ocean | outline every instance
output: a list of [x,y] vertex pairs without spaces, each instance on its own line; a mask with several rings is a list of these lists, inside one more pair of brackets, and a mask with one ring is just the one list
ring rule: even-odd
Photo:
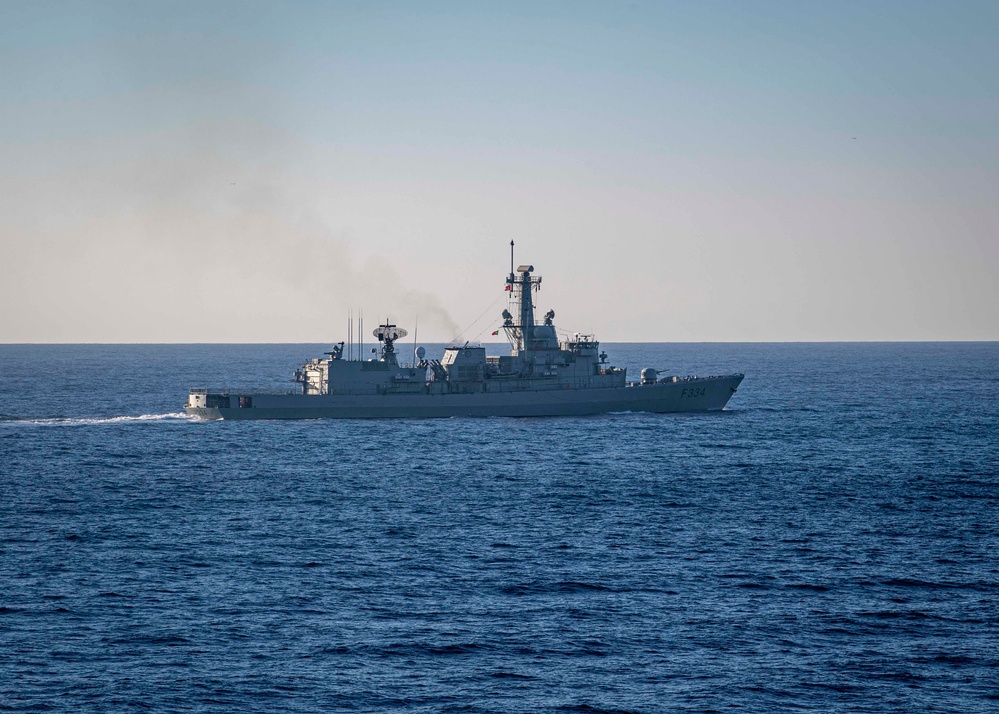
[[999,343],[604,344],[612,362],[635,376],[646,365],[677,375],[745,372],[746,379],[724,412],[686,415],[620,414],[580,418],[263,422],[196,422],[181,411],[189,387],[226,385],[281,388],[299,362],[329,349],[323,345],[0,345],[0,711],[491,712],[999,712]]

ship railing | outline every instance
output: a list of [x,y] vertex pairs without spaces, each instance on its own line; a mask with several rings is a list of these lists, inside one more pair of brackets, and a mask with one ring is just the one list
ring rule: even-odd
[[674,375],[663,377],[658,380],[658,383],[674,383],[708,379],[719,379],[736,376],[745,376],[739,372],[735,374],[723,375],[712,375],[704,376],[692,375],[680,376]]
[[295,389],[263,388],[248,386],[241,387],[226,386],[222,387],[215,387],[203,389],[192,389],[191,394],[198,394],[237,395],[276,395],[301,394],[301,388]]

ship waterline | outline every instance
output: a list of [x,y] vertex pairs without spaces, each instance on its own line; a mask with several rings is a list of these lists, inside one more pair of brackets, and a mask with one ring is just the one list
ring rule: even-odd
[[412,366],[399,365],[394,345],[407,331],[386,322],[372,332],[380,344],[379,359],[362,360],[345,357],[343,341],[323,357],[311,359],[294,372],[299,391],[282,394],[262,392],[191,389],[185,408],[188,414],[205,419],[239,419],[404,418],[572,416],[620,412],[694,412],[722,410],[743,380],[744,374],[703,377],[660,377],[658,369],[643,368],[640,381],[628,381],[626,369],[612,366],[593,337],[576,333],[560,339],[553,323],[555,312],[549,309],[542,324],[535,323],[533,294],[542,282],[531,264],[514,268],[511,243],[511,269],[504,289],[510,293],[510,307],[502,312],[503,330],[512,346],[509,356],[486,356],[484,347],[468,344],[447,346],[441,360],[427,360],[423,348],[417,348]]

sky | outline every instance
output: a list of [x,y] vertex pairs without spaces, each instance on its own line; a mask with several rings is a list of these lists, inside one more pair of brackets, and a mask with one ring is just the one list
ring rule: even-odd
[[554,307],[557,327],[611,341],[796,341],[997,340],[999,331],[999,3],[954,1],[726,2],[331,2],[60,2],[0,0],[0,343],[329,342],[345,339],[348,314],[364,315],[366,333],[385,318],[419,334],[420,341],[486,340],[501,323],[511,239],[517,263],[532,263],[544,280],[535,300],[539,315]]

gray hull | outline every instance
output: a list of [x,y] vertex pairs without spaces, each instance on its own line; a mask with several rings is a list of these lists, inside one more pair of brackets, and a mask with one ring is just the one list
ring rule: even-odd
[[357,395],[243,394],[230,394],[230,407],[184,407],[188,414],[206,419],[279,419],[374,418],[406,418],[575,416],[619,412],[653,412],[658,413],[715,411],[723,409],[743,379],[742,374],[689,379],[683,381],[599,389],[525,391],[521,392]]

